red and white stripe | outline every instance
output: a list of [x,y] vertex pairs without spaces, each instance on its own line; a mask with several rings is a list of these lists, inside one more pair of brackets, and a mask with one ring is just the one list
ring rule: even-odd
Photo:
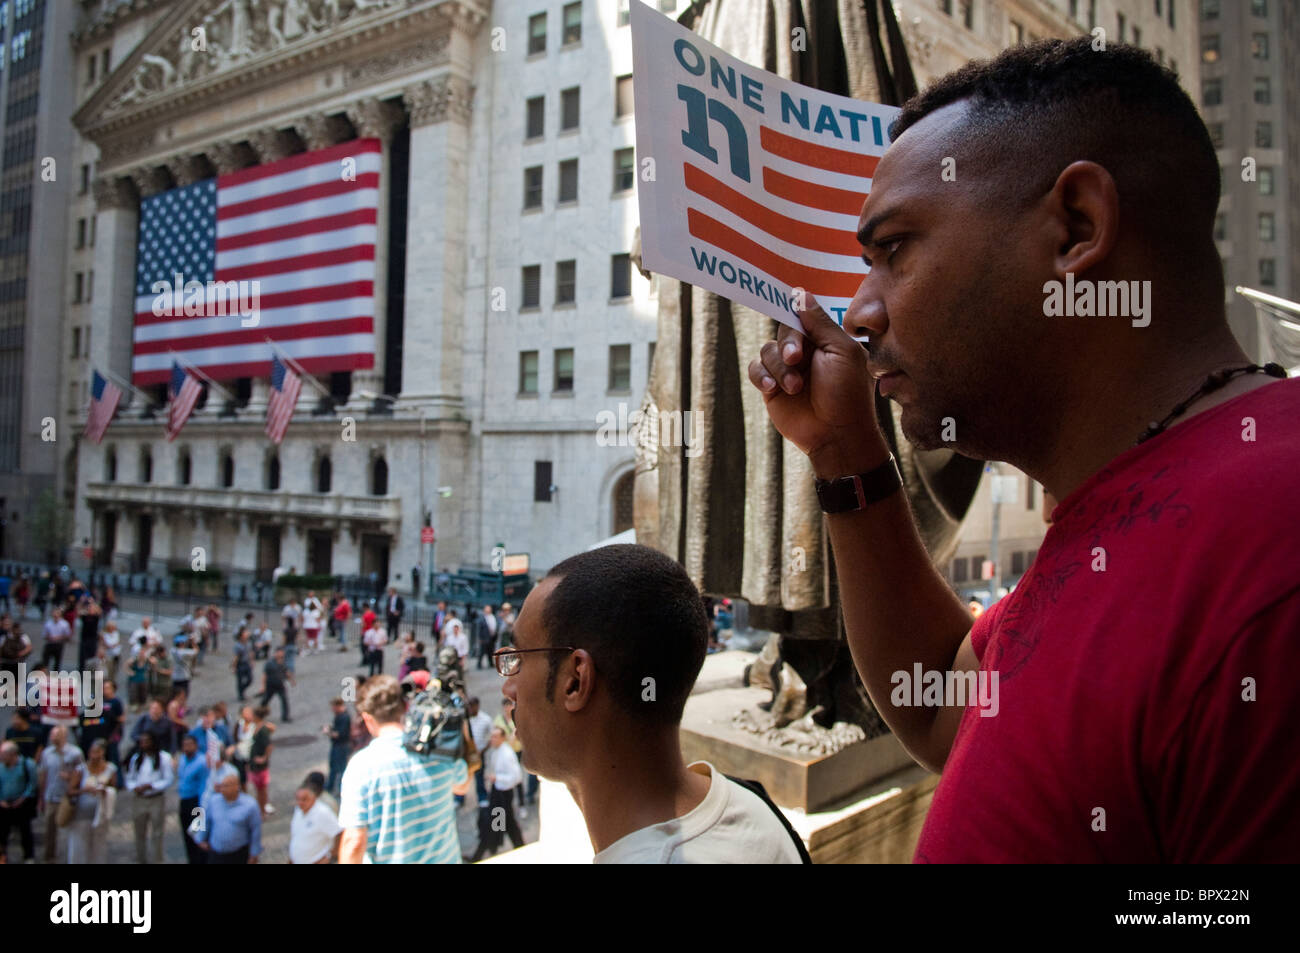
[[184,381],[179,394],[173,396],[169,403],[166,436],[168,441],[172,441],[180,433],[191,414],[202,391],[200,381],[186,368]]
[[[218,177],[214,281],[259,281],[259,322],[253,327],[243,328],[239,315],[154,316],[152,294],[136,298],[134,375],[139,384],[166,380],[173,350],[216,380],[265,374],[269,336],[308,373],[373,368],[374,284],[382,144],[376,139],[361,139]],[[344,179],[344,163],[350,161],[352,175]]]

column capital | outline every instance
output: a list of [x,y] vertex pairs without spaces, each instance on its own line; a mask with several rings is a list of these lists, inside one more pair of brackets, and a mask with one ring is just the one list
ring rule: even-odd
[[435,79],[422,81],[403,90],[403,100],[409,110],[412,127],[439,123],[452,118],[468,124],[470,118],[474,89],[464,77],[448,74]]
[[346,107],[346,114],[361,138],[378,138],[386,145],[390,143],[393,135],[407,117],[405,111],[401,106],[372,97],[368,97]]
[[303,117],[294,123],[294,130],[303,141],[308,151],[315,151],[348,140],[351,136],[347,121],[343,116],[326,114],[318,112]]
[[203,154],[182,154],[167,160],[166,166],[178,186],[187,186],[203,179],[211,177],[212,173],[211,165]]
[[297,145],[293,133],[276,129],[260,129],[249,136],[249,143],[257,156],[258,162],[263,164],[280,160],[294,153]]
[[141,198],[146,198],[166,190],[171,187],[170,176],[165,168],[156,166],[145,166],[130,170],[128,174],[134,183]]
[[123,209],[134,210],[138,208],[139,197],[131,179],[121,176],[100,176],[93,181],[93,192],[98,210]]
[[213,144],[205,149],[205,154],[216,170],[219,175],[228,174],[256,163],[257,158],[252,149],[246,143],[238,142],[219,142]]

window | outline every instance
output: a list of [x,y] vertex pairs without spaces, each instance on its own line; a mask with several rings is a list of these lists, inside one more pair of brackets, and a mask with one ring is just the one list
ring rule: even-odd
[[1270,287],[1275,286],[1275,259],[1259,259],[1259,282],[1261,286]]
[[615,150],[614,155],[614,170],[613,179],[615,192],[631,191],[635,183],[635,161],[634,148],[629,147]]
[[222,454],[220,465],[220,485],[224,488],[229,488],[234,486],[234,466],[233,455],[228,451]]
[[959,0],[959,5],[962,15],[962,22],[966,29],[974,29],[974,9],[973,0]]
[[1089,30],[1095,29],[1097,25],[1096,0],[1089,0],[1088,9],[1088,22]]
[[1267,0],[1251,0],[1251,12],[1253,16],[1260,17],[1267,17],[1268,13]]
[[526,139],[535,139],[544,136],[544,100],[544,96],[532,97],[526,101]]
[[630,391],[631,368],[631,344],[626,344],[610,345],[609,352],[609,392],[625,392]]
[[559,167],[559,193],[558,200],[560,204],[577,202],[578,198],[578,158],[561,161]]
[[1253,58],[1257,60],[1269,60],[1269,35],[1265,33],[1254,33],[1252,36],[1251,49]]
[[72,352],[71,357],[76,358],[80,356],[81,342],[81,328],[74,328],[72,338]]
[[527,51],[529,55],[544,53],[546,49],[547,31],[547,14],[543,12],[530,16],[528,27],[529,32],[528,47]]
[[88,357],[90,356],[90,346],[92,326],[86,326],[84,330],[83,342],[84,350],[84,355]]
[[1214,236],[1215,240],[1221,241],[1226,239],[1226,216],[1221,213],[1216,215],[1214,231]]
[[97,215],[92,215],[90,219],[89,237],[89,241],[88,243],[90,247],[94,247],[95,242]]
[[534,166],[524,170],[524,199],[523,206],[525,210],[541,208],[543,204],[543,166]]
[[91,166],[88,164],[81,164],[81,171],[80,189],[79,194],[84,195],[89,191],[90,185],[90,174]]
[[558,392],[572,392],[574,388],[574,351],[571,347],[554,350],[554,380],[553,391]]
[[970,557],[970,571],[972,579],[976,579],[983,578],[983,564],[987,558],[983,555]]
[[1274,179],[1272,167],[1259,167],[1257,171],[1257,177],[1258,191],[1260,195],[1274,195]]
[[1271,83],[1269,77],[1256,77],[1254,81],[1254,103],[1262,105],[1267,105],[1271,104]]
[[86,84],[90,85],[94,83],[96,76],[96,70],[98,62],[98,57],[93,53],[88,59],[88,70]]
[[117,457],[115,449],[110,448],[106,454],[105,459],[105,469],[104,467],[105,479],[108,482],[115,482],[117,475]]
[[272,453],[267,458],[265,473],[265,486],[267,490],[278,490],[280,486],[281,472],[278,454]]
[[102,52],[101,75],[106,78],[110,71],[110,48],[105,48]]
[[86,294],[86,303],[92,301],[93,297],[94,273],[93,268],[87,273]]
[[616,78],[615,103],[615,118],[633,115],[634,110],[633,91],[633,79],[630,73]]
[[1256,147],[1269,148],[1273,147],[1273,138],[1272,123],[1269,121],[1257,121],[1255,128],[1255,143]]
[[1222,122],[1215,122],[1207,124],[1207,128],[1213,145],[1215,149],[1223,148],[1224,142],[1224,127]]
[[630,17],[629,0],[619,0],[617,20],[617,26],[622,27],[627,26],[630,21]]
[[958,583],[968,581],[968,560],[965,558],[958,558],[953,560],[952,567],[952,580]]
[[1125,42],[1126,30],[1127,23],[1125,14],[1118,12],[1117,17],[1118,26],[1117,35],[1118,42],[1123,43]]
[[1202,20],[1215,20],[1219,18],[1220,14],[1220,0],[1201,0],[1201,16]]
[[1165,61],[1165,55],[1163,49],[1157,45],[1154,50],[1157,61],[1160,65],[1163,65]]
[[556,304],[574,303],[576,295],[576,260],[565,260],[556,263]]
[[1229,182],[1226,166],[1220,165],[1220,195],[1226,195]]
[[1222,100],[1222,80],[1217,78],[1212,79],[1204,79],[1202,82],[1202,102],[1204,106],[1216,106],[1221,104]]
[[630,297],[631,293],[631,262],[629,253],[611,255],[611,283],[610,298],[615,299]]
[[1012,553],[1011,566],[1011,574],[1014,576],[1022,575],[1025,571],[1025,559],[1026,553],[1023,551],[1015,551]]
[[1141,37],[1142,39],[1141,29],[1135,25],[1132,31],[1132,45],[1139,47],[1141,46]]
[[1271,242],[1275,240],[1275,215],[1271,212],[1261,212],[1258,216],[1258,235],[1260,241]]
[[552,502],[552,495],[552,461],[535,461],[534,468],[534,502]]
[[572,87],[561,92],[561,116],[560,127],[561,131],[577,129],[579,125],[580,103],[580,87]]
[[1161,0],[1154,0],[1154,4],[1155,12],[1156,17],[1160,17],[1162,13],[1162,5]]
[[562,9],[562,46],[580,43],[582,34],[582,2],[573,2],[565,5]]
[[538,394],[538,351],[522,351],[520,355],[519,384],[519,394]]
[[1178,0],[1168,0],[1167,5],[1167,15],[1168,25],[1172,30],[1175,26],[1175,4]]
[[953,0],[938,0],[938,7],[940,11],[949,16],[951,16],[953,12]]
[[522,309],[540,307],[540,265],[530,265],[522,267]]
[[655,355],[656,343],[652,341],[648,343],[647,354],[647,382],[653,369]]
[[74,283],[74,294],[73,303],[82,303],[84,296],[84,274],[80,272],[75,274]]
[[1031,511],[1035,510],[1036,483],[1031,479],[1026,481],[1027,485],[1026,510]]
[[140,483],[152,483],[152,456],[149,448],[142,448],[140,452],[139,469]]
[[374,459],[371,465],[371,496],[386,496],[388,492],[388,479],[389,475],[386,460],[381,456]]
[[12,41],[12,49],[11,62],[17,62],[25,57],[27,53],[27,49],[31,34],[31,29],[26,29],[15,35]]
[[316,472],[316,491],[319,493],[329,493],[331,490],[332,478],[332,466],[329,456],[323,456],[317,461]]

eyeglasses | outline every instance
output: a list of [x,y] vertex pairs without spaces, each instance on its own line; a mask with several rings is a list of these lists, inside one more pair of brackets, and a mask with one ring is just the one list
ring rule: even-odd
[[496,669],[501,676],[508,676],[518,673],[522,654],[537,652],[571,652],[577,650],[572,647],[546,647],[522,650],[502,648],[493,653],[493,658]]

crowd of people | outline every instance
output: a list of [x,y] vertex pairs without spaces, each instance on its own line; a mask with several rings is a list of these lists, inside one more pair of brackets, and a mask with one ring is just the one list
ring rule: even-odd
[[[404,624],[405,602],[391,589],[386,600],[370,600],[357,615],[343,593],[288,599],[279,614],[281,635],[277,641],[268,622],[250,611],[233,627],[229,666],[235,677],[233,698],[193,710],[189,688],[220,651],[224,615],[217,604],[201,605],[181,618],[170,638],[146,615],[128,637],[117,631],[117,602],[110,587],[94,595],[81,581],[57,576],[34,585],[24,576],[12,590],[17,616],[0,615],[0,661],[17,676],[21,662],[41,704],[15,710],[0,753],[0,862],[6,862],[10,835],[16,831],[25,862],[35,862],[33,825],[42,834],[43,862],[104,863],[117,799],[128,800],[137,863],[162,863],[168,796],[174,786],[179,830],[189,863],[255,862],[262,852],[261,823],[277,811],[269,796],[276,727],[289,722],[297,658],[331,650],[348,651],[348,627],[356,625],[366,674],[355,679],[359,689],[395,684],[402,699],[424,688],[435,671],[464,695],[463,676],[470,657],[490,666],[495,649],[510,644],[515,614],[509,603],[459,613],[440,602],[426,634]],[[296,790],[290,842],[291,863],[317,863],[340,857],[339,801],[350,764],[382,731],[393,711],[376,708],[380,721],[368,721],[360,707],[334,696],[330,722],[321,728],[328,747],[328,772],[312,772]],[[476,858],[501,847],[497,827],[517,845],[522,843],[513,804],[517,787],[521,817],[536,798],[537,778],[520,771],[513,725],[506,712],[493,719],[479,710],[479,699],[467,699],[474,745],[496,769],[487,779],[475,772],[480,838]],[[58,690],[69,642],[77,644],[81,673],[103,673],[101,704]],[[38,659],[25,629],[29,603],[36,609],[42,640]],[[508,824],[492,826],[489,815],[507,801]],[[397,679],[383,677],[384,656],[397,657]],[[279,722],[270,721],[272,702],[279,701]],[[470,792],[458,789],[454,803],[462,806]]]

